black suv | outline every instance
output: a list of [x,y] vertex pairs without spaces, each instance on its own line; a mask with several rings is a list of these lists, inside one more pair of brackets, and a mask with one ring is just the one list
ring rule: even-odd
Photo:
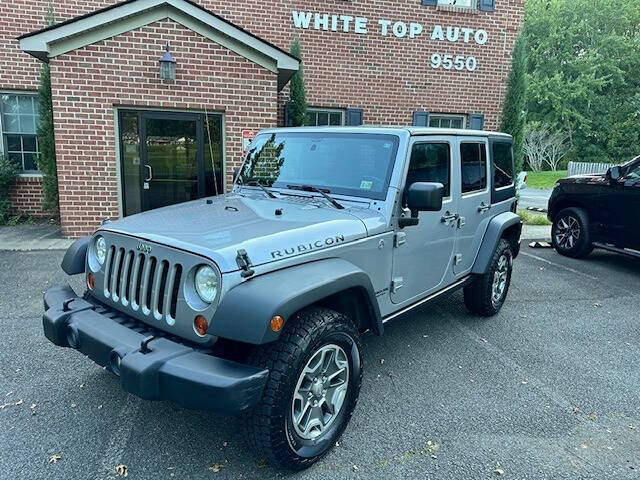
[[548,210],[548,218],[553,222],[552,231],[552,243],[557,252],[563,255],[576,258],[586,257],[594,248],[601,248],[620,253],[640,257],[640,155],[630,162],[622,166],[611,167],[605,174],[576,176],[563,179],[557,183],[549,201]]

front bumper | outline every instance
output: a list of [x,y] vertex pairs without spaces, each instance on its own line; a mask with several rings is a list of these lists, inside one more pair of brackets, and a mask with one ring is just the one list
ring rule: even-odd
[[51,342],[59,346],[73,348],[85,354],[95,362],[119,376],[122,388],[126,391],[146,400],[169,400],[187,408],[206,409],[231,414],[240,412],[255,405],[261,397],[269,371],[214,356],[202,349],[167,338],[157,331],[118,312],[90,302],[78,297],[69,285],[50,288],[44,295],[45,313],[43,317],[44,333]]

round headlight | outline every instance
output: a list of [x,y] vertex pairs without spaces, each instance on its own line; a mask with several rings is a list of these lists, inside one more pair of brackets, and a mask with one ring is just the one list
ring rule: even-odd
[[209,266],[203,265],[197,271],[195,277],[195,285],[197,293],[204,302],[211,303],[215,300],[218,292],[219,283],[218,282],[218,278],[214,269]]
[[95,250],[96,258],[101,266],[105,262],[107,251],[106,242],[103,237],[100,236],[95,239]]

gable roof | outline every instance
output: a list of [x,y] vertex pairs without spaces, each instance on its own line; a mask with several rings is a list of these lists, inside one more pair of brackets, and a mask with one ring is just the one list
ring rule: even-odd
[[163,19],[169,18],[260,65],[278,75],[278,90],[282,89],[299,68],[300,60],[278,47],[237,26],[190,0],[126,0],[126,1],[23,35],[18,38],[22,50],[45,62],[50,59],[68,52]]

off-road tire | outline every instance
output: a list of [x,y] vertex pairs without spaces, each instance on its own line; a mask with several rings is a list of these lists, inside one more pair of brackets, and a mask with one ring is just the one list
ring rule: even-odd
[[[587,213],[583,209],[571,207],[562,210],[556,215],[553,221],[551,237],[553,246],[558,254],[573,258],[583,258],[589,255],[593,251],[593,247],[588,226],[589,225]],[[573,222],[577,222],[577,226],[579,237],[576,239],[571,247],[561,242],[557,237],[563,225],[567,225]]]
[[[311,307],[301,311],[286,324],[278,341],[254,349],[247,360],[251,364],[270,371],[261,401],[242,417],[247,440],[270,462],[291,470],[301,470],[307,468],[327,454],[337,441],[349,422],[358,399],[362,378],[362,365],[360,335],[354,324],[345,316],[335,311],[320,307]],[[348,358],[349,372],[348,385],[342,406],[330,427],[318,439],[306,440],[298,436],[293,425],[291,409],[294,392],[303,369],[318,350],[329,344],[341,346]]]
[[[511,243],[505,239],[501,239],[492,257],[488,271],[484,274],[476,276],[474,280],[464,288],[464,301],[465,305],[470,312],[477,315],[488,317],[495,315],[499,312],[507,296],[510,285],[512,271],[513,253]],[[506,257],[507,264],[506,281],[497,303],[494,299],[494,281],[499,270],[500,263],[503,256]]]

